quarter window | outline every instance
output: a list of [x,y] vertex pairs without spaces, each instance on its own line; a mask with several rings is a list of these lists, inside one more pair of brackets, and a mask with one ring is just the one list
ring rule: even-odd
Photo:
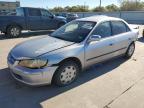
[[24,16],[24,10],[21,8],[17,8],[16,11],[16,15],[19,16]]
[[96,27],[97,28],[93,31],[92,35],[98,35],[102,37],[102,38],[111,36],[111,29],[110,22],[104,22],[102,23]]
[[119,21],[113,21],[111,22],[112,26],[112,31],[114,36],[115,35],[127,32],[128,30],[129,32],[129,29],[123,22]]

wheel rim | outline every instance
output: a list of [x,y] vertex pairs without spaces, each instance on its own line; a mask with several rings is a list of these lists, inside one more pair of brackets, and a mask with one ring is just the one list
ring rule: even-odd
[[15,37],[19,35],[20,31],[18,28],[15,27],[11,29],[11,35]]
[[69,66],[65,68],[64,68],[61,73],[60,77],[60,81],[64,84],[68,84],[72,82],[75,78],[76,76],[76,72],[77,72],[75,67],[73,66]]
[[133,44],[129,47],[128,54],[130,57],[133,53],[135,48]]

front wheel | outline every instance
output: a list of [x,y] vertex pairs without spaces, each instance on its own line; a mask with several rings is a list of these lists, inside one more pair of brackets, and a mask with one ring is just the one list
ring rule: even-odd
[[7,29],[7,32],[6,32],[8,36],[13,37],[19,37],[21,33],[21,28],[19,26],[13,25],[11,27],[10,25]]
[[80,73],[80,69],[78,65],[78,64],[72,61],[68,61],[68,62],[63,63],[57,70],[54,76],[54,80],[53,78],[54,83],[58,86],[65,86],[70,84],[76,80],[78,76],[79,71]]
[[134,42],[130,44],[125,55],[125,57],[129,59],[129,57],[130,59],[133,54],[135,50],[135,43]]
[[3,31],[1,33],[5,34],[6,36],[7,34],[7,32]]

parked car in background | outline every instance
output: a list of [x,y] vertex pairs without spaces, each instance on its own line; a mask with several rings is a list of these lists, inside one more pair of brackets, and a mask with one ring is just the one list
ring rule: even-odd
[[136,32],[137,32],[138,36],[139,35],[140,27],[140,25],[133,24],[129,24],[129,25],[131,28],[132,29]]
[[0,16],[6,15],[10,12],[8,12],[2,11],[4,12],[0,12]]
[[58,13],[54,15],[59,16],[61,16],[66,18],[67,20],[67,22],[69,22],[78,18],[78,15],[74,13]]
[[123,55],[127,58],[130,58],[133,54],[135,50],[135,42],[137,39],[137,33],[131,29],[127,23],[122,19],[104,16],[95,16],[74,20],[58,29],[50,35],[42,38],[39,38],[27,41],[15,46],[10,52],[7,59],[8,65],[11,71],[12,76],[17,80],[26,84],[31,85],[51,84],[53,82],[59,86],[64,86],[69,84],[76,80],[80,72],[86,68],[97,63],[102,62],[115,57]]
[[78,18],[78,15],[73,13],[68,13],[67,16],[67,22],[69,22]]
[[0,31],[1,31],[9,36],[13,37],[17,37],[20,36],[22,30],[47,30],[56,29],[60,27],[65,24],[66,24],[66,18],[58,17],[57,17],[47,10],[39,8],[38,8],[21,7],[16,9],[16,16],[11,15],[7,16],[0,16]]
[[14,16],[18,14],[15,12],[11,12],[7,14],[8,16],[13,15],[14,15]]
[[57,16],[61,16],[66,18],[67,17],[67,13],[58,13],[54,14]]

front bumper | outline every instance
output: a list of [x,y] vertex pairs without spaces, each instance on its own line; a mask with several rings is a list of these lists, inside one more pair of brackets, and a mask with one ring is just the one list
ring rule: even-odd
[[30,69],[18,66],[15,66],[11,64],[8,62],[8,67],[10,68],[10,72],[11,74],[14,78],[15,79],[18,81],[28,85],[34,86],[37,85],[46,85],[51,84],[52,78],[54,74],[55,70],[56,72],[57,66],[49,67],[47,67],[43,69]]

